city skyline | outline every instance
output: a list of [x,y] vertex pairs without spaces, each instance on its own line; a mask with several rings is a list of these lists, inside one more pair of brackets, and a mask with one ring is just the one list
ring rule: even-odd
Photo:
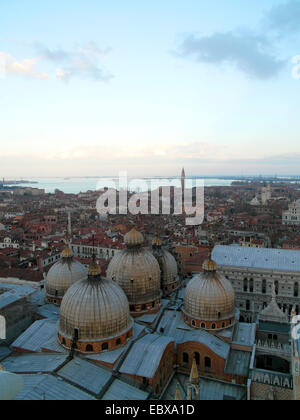
[[190,175],[299,175],[300,149],[297,133],[300,127],[298,115],[300,81],[295,76],[296,58],[300,53],[298,45],[300,2],[291,0],[254,0],[246,6],[232,0],[204,2],[192,1],[182,2],[141,4],[137,1],[104,3],[92,0],[67,2],[23,2],[14,0],[0,6],[0,56],[2,72],[0,80],[1,143],[0,160],[2,175],[8,178],[49,176],[111,176],[124,169],[132,176],[174,176],[183,165]]

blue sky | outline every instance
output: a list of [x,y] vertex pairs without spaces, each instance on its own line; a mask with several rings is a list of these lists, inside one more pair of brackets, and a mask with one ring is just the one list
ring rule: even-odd
[[292,76],[292,58],[300,54],[300,1],[296,0],[184,0],[154,0],[150,2],[130,0],[66,0],[62,1],[12,0],[0,4],[0,104],[0,158],[1,176],[9,177],[111,175],[127,170],[131,176],[177,174],[184,165],[188,174],[300,174],[299,128],[300,80]]

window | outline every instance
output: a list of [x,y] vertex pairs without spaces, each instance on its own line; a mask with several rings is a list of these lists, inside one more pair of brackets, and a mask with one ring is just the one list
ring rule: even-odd
[[116,344],[117,346],[121,345],[121,339],[119,339],[121,338],[117,339]]
[[195,327],[196,325],[196,324],[195,320],[192,320],[192,326]]
[[294,286],[294,297],[298,297],[299,295],[299,287],[298,283],[295,283]]
[[209,357],[205,357],[205,367],[206,369],[210,369],[211,367],[211,359]]
[[86,352],[93,352],[93,346],[89,344],[89,345],[86,346]]
[[74,339],[77,340],[78,340],[79,336],[79,329],[75,329],[74,332]]
[[103,343],[102,346],[102,351],[108,350],[109,346],[108,347],[108,343]]
[[197,366],[200,366],[200,354],[197,352],[195,352],[194,355]]
[[212,329],[215,330],[216,328],[216,324],[212,324]]
[[206,324],[204,323],[202,323],[201,326],[202,329],[205,329],[206,328]]
[[184,364],[188,364],[189,362],[189,355],[187,353],[183,353],[183,362]]

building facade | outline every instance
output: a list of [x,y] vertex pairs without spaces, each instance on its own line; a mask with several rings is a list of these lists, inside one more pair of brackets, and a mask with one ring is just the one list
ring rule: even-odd
[[251,248],[235,246],[220,246],[215,247],[213,253],[213,257],[218,266],[218,270],[231,282],[235,290],[236,296],[236,306],[240,311],[241,317],[241,321],[252,322],[256,322],[258,314],[268,305],[271,299],[273,283],[275,285],[276,295],[279,308],[289,315],[291,314],[293,307],[295,307],[296,313],[300,314],[300,251],[294,251],[278,249],[260,248]]

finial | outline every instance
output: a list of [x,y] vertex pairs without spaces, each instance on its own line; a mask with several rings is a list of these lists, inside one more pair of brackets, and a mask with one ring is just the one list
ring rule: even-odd
[[192,367],[190,375],[190,379],[189,380],[190,384],[197,385],[198,385],[199,381],[199,375],[196,360],[194,356],[193,360]]
[[175,400],[179,401],[182,400],[180,386],[178,381],[176,389]]

